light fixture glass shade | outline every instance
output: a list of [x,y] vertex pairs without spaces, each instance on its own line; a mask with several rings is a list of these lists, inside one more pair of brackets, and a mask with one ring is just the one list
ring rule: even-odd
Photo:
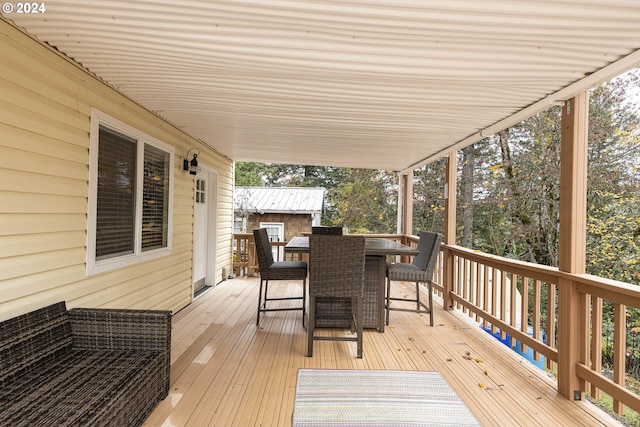
[[[183,170],[188,172],[193,175],[196,175],[198,171],[198,164],[197,157],[200,153],[197,149],[193,148],[187,152],[187,154],[184,159],[183,164]],[[189,156],[192,151],[197,151],[197,152],[193,154],[193,158],[190,160],[188,160]]]
[[190,161],[189,168],[189,173],[193,175],[196,175],[198,170],[198,167],[197,154],[194,154],[192,160]]

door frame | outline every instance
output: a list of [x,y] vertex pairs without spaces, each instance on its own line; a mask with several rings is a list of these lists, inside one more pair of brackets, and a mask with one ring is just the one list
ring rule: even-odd
[[[206,237],[205,278],[205,286],[209,286],[213,287],[220,282],[216,281],[217,261],[217,228],[218,206],[218,171],[201,163],[200,162],[198,174],[194,176],[194,233],[193,240],[195,243],[196,206],[196,180],[206,174],[206,178],[207,184],[205,190],[205,196],[207,199],[206,224]],[[193,256],[191,280],[191,296],[193,302],[195,291],[195,280],[194,273],[196,270],[196,262],[197,258],[194,252]],[[196,247],[194,243],[193,250],[195,253]]]

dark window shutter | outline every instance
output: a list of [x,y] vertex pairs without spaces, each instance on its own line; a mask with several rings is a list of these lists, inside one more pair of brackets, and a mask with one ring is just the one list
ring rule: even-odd
[[169,191],[169,163],[170,157],[169,153],[155,147],[149,145],[145,145],[144,150],[144,175],[142,205],[142,251],[147,251],[155,249],[167,247],[168,225]]
[[136,147],[137,141],[112,130],[101,126],[99,133],[98,173],[97,194],[96,260],[108,259],[134,253],[136,167]]

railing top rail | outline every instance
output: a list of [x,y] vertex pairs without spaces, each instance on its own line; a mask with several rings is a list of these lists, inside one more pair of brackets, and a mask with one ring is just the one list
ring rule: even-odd
[[625,305],[629,307],[640,308],[640,287],[636,285],[588,274],[572,274],[560,272],[560,275],[569,279],[577,283],[577,287],[578,292],[594,295],[613,302]]
[[579,274],[563,272],[556,267],[547,266],[523,261],[510,259],[473,250],[459,246],[442,244],[443,250],[472,261],[492,267],[549,283],[559,284],[560,279],[566,279],[577,283],[579,292],[601,297],[607,300],[624,304],[630,307],[640,308],[640,287],[629,283],[587,274]]
[[454,255],[495,268],[536,279],[549,283],[553,283],[557,284],[560,276],[558,268],[524,261],[516,260],[477,251],[455,245],[442,244],[442,250],[451,252]]

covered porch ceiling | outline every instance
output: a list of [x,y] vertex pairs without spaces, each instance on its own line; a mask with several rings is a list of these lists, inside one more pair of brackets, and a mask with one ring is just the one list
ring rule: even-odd
[[385,0],[374,1],[282,0],[171,0],[47,0],[41,13],[2,12],[4,17],[78,62],[118,90],[232,160],[409,170],[483,138],[640,64],[640,2],[636,0]]

